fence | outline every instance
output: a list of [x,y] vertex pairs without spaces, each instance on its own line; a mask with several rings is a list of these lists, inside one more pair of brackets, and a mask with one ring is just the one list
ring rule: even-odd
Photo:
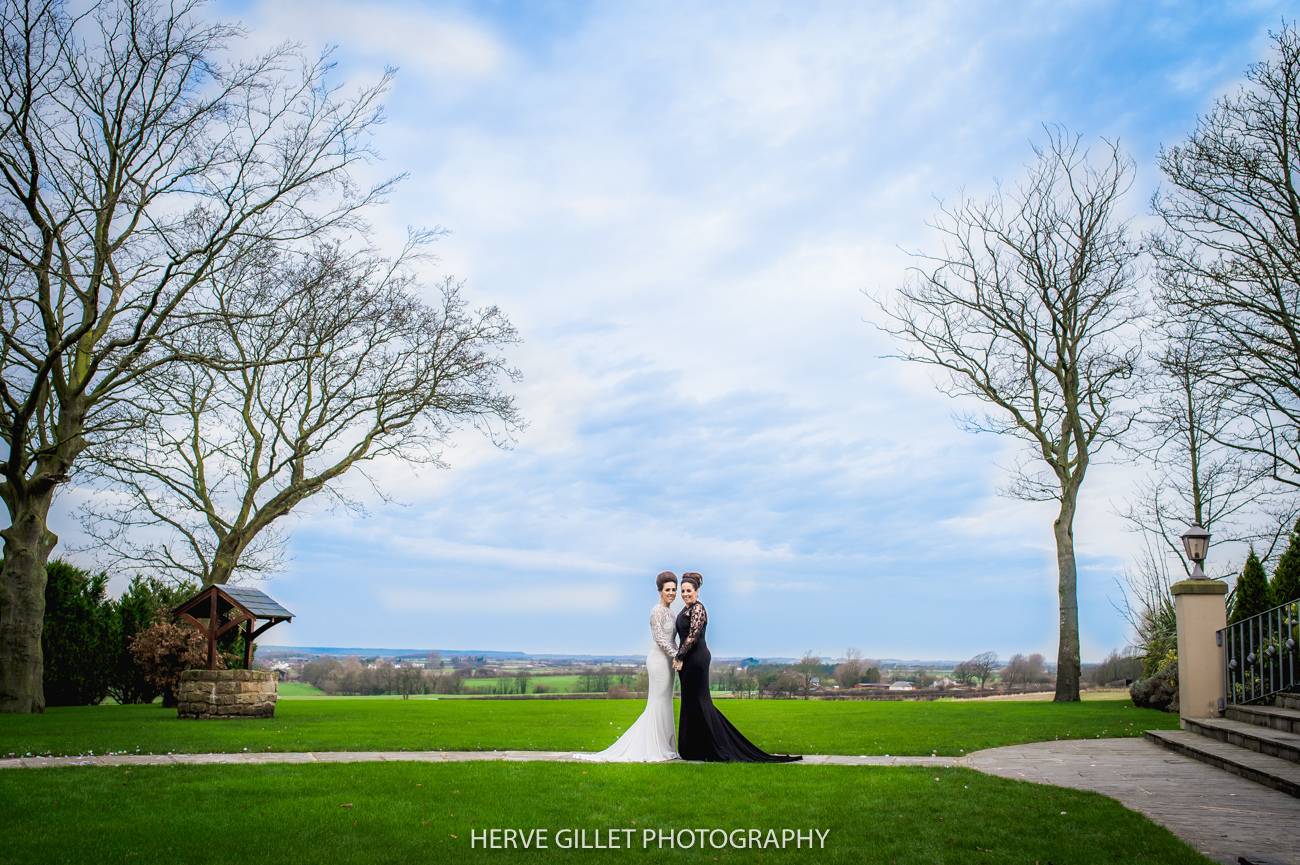
[[1228,704],[1246,704],[1261,701],[1277,693],[1296,689],[1300,684],[1300,660],[1297,656],[1297,638],[1300,634],[1300,601],[1292,601],[1243,620],[1216,632],[1216,642],[1224,651],[1224,685],[1225,699]]

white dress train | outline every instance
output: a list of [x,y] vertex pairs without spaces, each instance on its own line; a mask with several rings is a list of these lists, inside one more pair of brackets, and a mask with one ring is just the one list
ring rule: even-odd
[[650,629],[654,643],[647,656],[646,667],[649,681],[647,705],[643,713],[614,744],[601,752],[575,754],[581,759],[603,762],[659,762],[678,759],[674,718],[673,690],[675,673],[672,663],[676,653],[675,642],[674,615],[668,607],[659,602],[650,613]]

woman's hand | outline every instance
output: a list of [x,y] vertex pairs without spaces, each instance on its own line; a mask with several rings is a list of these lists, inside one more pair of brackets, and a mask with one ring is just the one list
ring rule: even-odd
[[680,671],[683,666],[683,662],[680,660],[675,660],[673,664],[675,670]]

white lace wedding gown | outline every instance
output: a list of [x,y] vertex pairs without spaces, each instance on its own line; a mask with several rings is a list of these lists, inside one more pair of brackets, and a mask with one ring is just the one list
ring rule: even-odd
[[659,602],[650,613],[650,629],[654,644],[648,653],[646,666],[649,682],[647,706],[643,713],[614,744],[601,752],[575,754],[581,759],[604,762],[658,762],[678,759],[674,718],[673,690],[675,673],[671,664],[676,653],[674,628],[675,616],[668,607]]

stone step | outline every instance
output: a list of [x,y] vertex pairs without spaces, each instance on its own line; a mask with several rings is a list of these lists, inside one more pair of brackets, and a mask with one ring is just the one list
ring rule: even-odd
[[1242,706],[1228,706],[1224,715],[1230,720],[1266,727],[1293,734],[1300,734],[1300,709],[1249,705]]
[[1176,752],[1300,799],[1300,765],[1289,761],[1185,730],[1145,731],[1147,739]]
[[1283,693],[1275,695],[1275,703],[1277,707],[1296,710],[1300,710],[1300,694]]
[[1182,723],[1185,731],[1221,741],[1225,743],[1285,760],[1300,765],[1300,735],[1231,719],[1209,718],[1184,719]]

